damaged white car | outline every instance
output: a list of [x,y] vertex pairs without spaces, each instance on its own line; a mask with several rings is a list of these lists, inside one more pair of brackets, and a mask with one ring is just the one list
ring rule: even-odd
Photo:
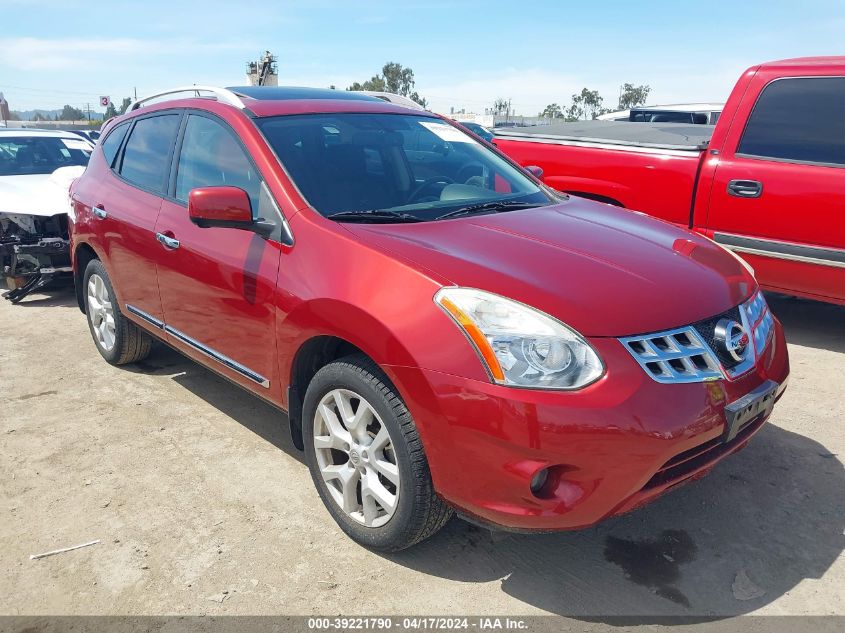
[[0,268],[8,290],[1,296],[15,303],[57,278],[71,275],[68,236],[69,185],[83,172],[94,147],[89,141],[71,133],[26,129],[1,129],[0,134]]

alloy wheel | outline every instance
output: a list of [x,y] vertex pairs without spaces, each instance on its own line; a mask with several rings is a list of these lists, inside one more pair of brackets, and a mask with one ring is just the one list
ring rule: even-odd
[[115,344],[115,318],[113,305],[110,299],[107,287],[102,277],[97,274],[91,274],[88,281],[87,292],[87,299],[88,313],[98,345],[107,352],[112,350]]
[[332,498],[346,515],[362,525],[374,528],[383,526],[392,518],[397,508],[400,491],[400,479],[396,456],[387,428],[371,404],[358,394],[346,389],[333,389],[322,398],[315,413],[313,438],[317,463],[322,477]]

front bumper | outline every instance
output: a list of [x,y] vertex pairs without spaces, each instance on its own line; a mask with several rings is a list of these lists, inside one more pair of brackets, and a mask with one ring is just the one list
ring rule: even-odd
[[[724,443],[725,407],[769,380],[779,383],[778,398],[785,388],[789,372],[786,344],[780,323],[776,321],[773,338],[752,371],[736,379],[684,384],[661,384],[649,378],[617,339],[590,340],[607,365],[607,373],[599,381],[576,393],[515,389],[418,368],[388,367],[388,371],[405,399],[422,436],[436,491],[467,518],[509,529],[549,531],[584,527],[646,503],[674,486],[707,473],[721,459],[745,446],[766,421],[763,415],[749,422],[732,440]],[[550,468],[548,481],[536,495],[530,489],[531,478],[541,468]]]
[[15,303],[57,278],[71,275],[70,254],[70,245],[68,234],[67,214],[61,214],[48,217],[19,214],[0,213],[0,272],[8,291],[1,294],[4,298]]

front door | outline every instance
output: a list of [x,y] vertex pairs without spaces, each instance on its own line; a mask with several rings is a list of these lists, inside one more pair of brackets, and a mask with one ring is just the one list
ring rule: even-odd
[[746,94],[761,96],[741,104],[736,116],[738,120],[749,119],[745,126],[734,124],[728,133],[714,177],[707,226],[716,241],[742,254],[749,259],[762,285],[815,298],[845,301],[845,117],[845,77],[777,78],[761,74],[754,79]]
[[175,181],[172,185],[173,199],[164,199],[155,230],[161,241],[157,262],[159,287],[168,337],[174,345],[228,377],[268,398],[277,398],[281,391],[277,375],[274,300],[281,248],[277,242],[249,231],[227,228],[201,228],[190,221],[187,208],[188,194],[193,188],[222,185],[241,187],[248,193],[256,218],[261,205],[273,204],[258,172],[233,133],[223,121],[211,116],[193,113],[187,116],[180,146],[177,151]]

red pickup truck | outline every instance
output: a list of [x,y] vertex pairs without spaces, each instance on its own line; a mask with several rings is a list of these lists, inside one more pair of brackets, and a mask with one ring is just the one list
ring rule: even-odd
[[754,268],[760,285],[769,290],[845,305],[845,101],[845,57],[817,57],[765,63],[748,69],[737,82],[716,126],[595,121],[528,128],[499,129],[493,143],[521,165],[542,168],[545,182],[558,190],[636,210],[695,230],[743,256]]

